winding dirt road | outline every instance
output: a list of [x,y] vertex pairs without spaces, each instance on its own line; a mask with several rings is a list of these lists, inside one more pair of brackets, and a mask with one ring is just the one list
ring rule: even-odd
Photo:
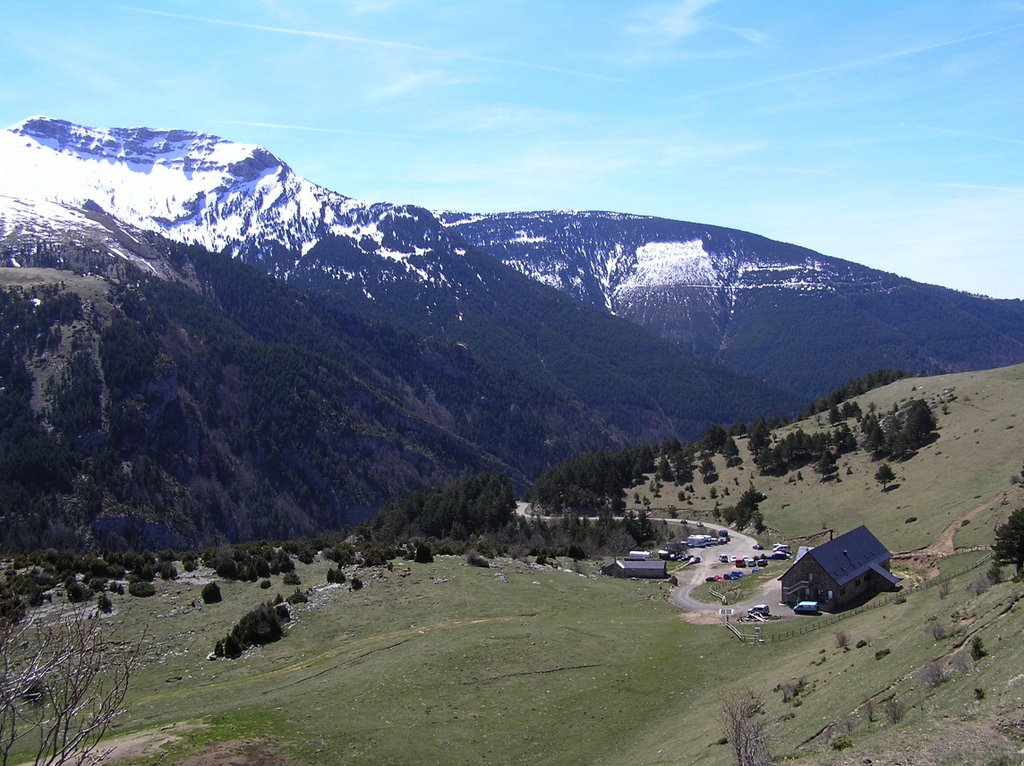
[[[680,568],[674,572],[679,584],[670,591],[669,601],[679,608],[693,612],[718,612],[722,605],[695,600],[689,595],[694,587],[703,583],[706,577],[726,571],[719,562],[719,555],[736,556],[751,556],[758,552],[753,547],[757,541],[751,537],[719,525],[705,522],[701,528],[695,522],[688,525],[693,532],[715,535],[722,529],[728,529],[731,541],[723,545],[692,549],[691,552],[702,559],[701,563]],[[759,603],[777,604],[779,587],[775,579],[771,579],[761,586],[752,597],[738,604],[728,604],[739,614],[751,606]],[[519,516],[556,520],[560,517],[541,516],[532,512],[529,504],[520,502],[515,510]],[[670,525],[687,525],[686,519],[657,518]],[[787,562],[771,562],[776,566]],[[779,568],[780,575],[784,569]]]

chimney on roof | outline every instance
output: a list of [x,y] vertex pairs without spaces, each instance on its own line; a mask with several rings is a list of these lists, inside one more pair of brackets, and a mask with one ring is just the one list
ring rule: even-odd
[[830,542],[833,538],[834,536],[834,529],[829,528],[831,529],[828,530],[829,534],[829,538]]

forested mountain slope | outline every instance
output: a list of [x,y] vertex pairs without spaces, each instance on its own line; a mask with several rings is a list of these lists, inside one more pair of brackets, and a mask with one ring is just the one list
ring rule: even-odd
[[555,211],[488,215],[444,213],[439,217],[451,230],[525,274],[594,306],[635,322],[692,353],[807,396],[819,396],[875,368],[892,367],[927,373],[987,368],[1024,361],[1024,305],[1018,300],[995,300],[920,283],[753,234],[716,226],[617,213]]
[[359,521],[388,499],[480,470],[502,471],[520,485],[550,462],[579,451],[622,442],[623,437],[570,398],[512,370],[487,363],[465,349],[347,314],[321,296],[287,287],[244,266],[198,250],[176,246],[172,259],[189,264],[189,282],[152,279],[124,284],[52,270],[8,269],[0,273],[7,287],[1,291],[0,490],[5,498],[2,548],[73,544],[88,538],[104,544],[156,547],[190,545],[222,539],[275,538],[310,534]]

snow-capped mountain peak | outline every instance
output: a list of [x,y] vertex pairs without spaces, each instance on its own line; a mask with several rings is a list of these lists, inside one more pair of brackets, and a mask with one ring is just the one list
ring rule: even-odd
[[[303,259],[321,241],[331,236],[348,240],[350,251],[386,260],[392,273],[419,281],[443,281],[443,276],[424,263],[414,262],[434,244],[417,240],[422,236],[406,219],[430,214],[416,209],[382,203],[371,204],[336,193],[296,175],[288,165],[259,145],[237,143],[201,132],[140,128],[93,128],[45,117],[33,117],[0,133],[0,195],[29,204],[47,203],[105,213],[128,225],[252,261],[263,261],[265,270],[285,278],[303,268]],[[357,275],[349,268],[318,263],[313,265],[333,279],[352,279]],[[11,226],[0,227],[0,237],[10,238]],[[13,221],[14,212],[0,220]]]

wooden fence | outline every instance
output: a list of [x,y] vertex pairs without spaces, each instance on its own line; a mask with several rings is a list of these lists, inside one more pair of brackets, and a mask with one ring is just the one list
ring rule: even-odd
[[[929,589],[979,567],[991,559],[991,552],[979,560],[954,572],[931,579],[910,588],[896,592],[890,592],[877,596],[870,601],[856,608],[830,615],[812,622],[802,621],[799,627],[781,632],[768,632],[758,631],[751,633],[739,629],[726,621],[725,625],[741,642],[759,645],[770,643],[779,643],[834,624],[860,613],[895,602],[901,602],[906,599],[908,594],[916,591]],[[978,546],[976,550],[990,550],[989,546]]]

